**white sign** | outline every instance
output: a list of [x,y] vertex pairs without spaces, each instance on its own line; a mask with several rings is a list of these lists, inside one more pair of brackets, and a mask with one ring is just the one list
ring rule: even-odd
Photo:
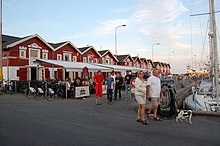
[[107,94],[107,86],[106,85],[102,85],[102,92],[103,94]]
[[89,90],[89,86],[82,86],[78,87],[75,87],[75,98],[83,97],[88,96],[90,96]]

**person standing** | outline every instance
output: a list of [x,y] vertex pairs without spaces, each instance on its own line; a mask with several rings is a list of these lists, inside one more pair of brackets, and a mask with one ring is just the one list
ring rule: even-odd
[[104,79],[104,78],[101,71],[99,69],[97,73],[94,77],[94,81],[96,84],[95,91],[96,89],[96,105],[101,105],[102,91],[102,86]]
[[141,71],[138,73],[138,77],[135,80],[135,97],[138,103],[138,111],[137,122],[141,122],[142,124],[146,125],[150,124],[146,121],[145,117],[146,103],[146,85],[147,85],[144,80],[143,75],[144,77],[144,73],[145,72]]
[[67,96],[65,97],[69,98],[70,96],[70,79],[68,78],[66,78],[66,90]]
[[130,99],[130,93],[129,95],[128,90],[130,87],[130,83],[132,76],[128,70],[127,69],[126,74],[124,81],[125,85],[125,89],[124,100],[127,101],[128,101],[129,97]]
[[114,96],[114,100],[117,100],[117,91],[119,94],[119,99],[121,99],[121,90],[123,82],[123,78],[121,77],[120,73],[117,73],[115,79],[115,85]]
[[106,78],[107,92],[107,100],[109,101],[107,101],[111,106],[112,102],[112,97],[114,85],[114,80],[112,76],[111,77],[111,73],[108,73],[108,77]]
[[154,113],[154,120],[159,121],[160,121],[160,119],[157,115],[158,106],[160,102],[160,98],[163,97],[162,91],[161,88],[161,82],[159,77],[160,75],[160,70],[158,69],[154,69],[153,71],[153,75],[152,75],[148,78],[147,85],[147,89],[146,93],[147,99],[151,99],[152,103],[152,105],[150,109],[147,114],[147,117],[150,118],[151,111],[152,112]]

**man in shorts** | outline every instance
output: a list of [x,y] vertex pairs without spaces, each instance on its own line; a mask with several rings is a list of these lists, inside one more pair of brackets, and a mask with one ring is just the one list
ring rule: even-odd
[[158,69],[154,69],[153,71],[153,75],[151,75],[148,79],[147,84],[147,88],[146,93],[147,99],[151,99],[152,103],[152,105],[150,109],[147,114],[147,117],[150,118],[151,111],[152,112],[154,113],[154,120],[159,121],[160,121],[160,119],[157,115],[158,106],[160,103],[160,99],[162,96],[163,95],[161,89],[161,82],[159,77],[160,75],[160,70]]

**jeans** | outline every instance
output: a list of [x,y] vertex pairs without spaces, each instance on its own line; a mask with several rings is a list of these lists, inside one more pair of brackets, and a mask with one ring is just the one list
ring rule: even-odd
[[112,97],[113,89],[107,89],[107,98],[111,103],[112,101]]
[[117,87],[116,87],[114,91],[114,99],[117,99],[117,90],[119,93],[119,98],[121,98],[121,88]]
[[124,100],[126,100],[126,101],[130,98],[130,94],[128,92],[128,88],[130,88],[130,84],[125,83],[125,89]]

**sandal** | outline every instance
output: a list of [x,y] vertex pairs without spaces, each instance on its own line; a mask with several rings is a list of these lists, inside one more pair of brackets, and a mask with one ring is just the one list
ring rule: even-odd
[[154,120],[156,121],[160,121],[162,120],[158,117],[154,117]]
[[138,122],[142,122],[142,120],[140,119],[135,120]]
[[147,118],[150,119],[151,114],[148,110],[147,114]]
[[143,125],[149,125],[149,123],[145,120],[143,120],[141,121]]

